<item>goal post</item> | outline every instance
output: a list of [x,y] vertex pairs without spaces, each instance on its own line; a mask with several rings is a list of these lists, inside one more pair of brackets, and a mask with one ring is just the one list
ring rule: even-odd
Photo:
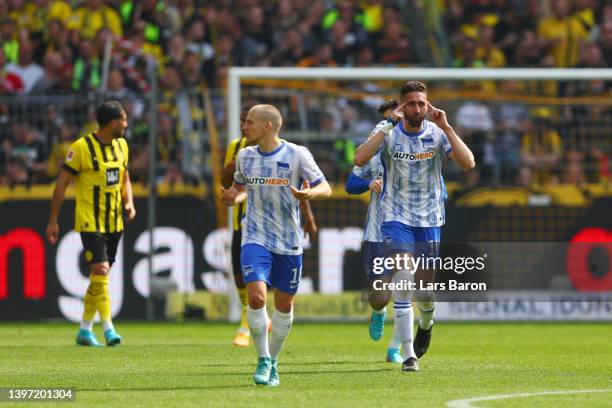
[[314,80],[318,79],[341,80],[408,80],[415,79],[429,81],[469,80],[473,81],[484,80],[523,80],[582,81],[597,78],[603,80],[612,80],[612,70],[589,68],[583,69],[573,68],[561,69],[539,68],[503,68],[499,69],[439,68],[304,68],[282,67],[233,67],[229,69],[228,80],[228,114],[227,118],[228,128],[228,138],[233,138],[240,134],[240,126],[239,121],[241,98],[241,83],[243,79],[275,79]]

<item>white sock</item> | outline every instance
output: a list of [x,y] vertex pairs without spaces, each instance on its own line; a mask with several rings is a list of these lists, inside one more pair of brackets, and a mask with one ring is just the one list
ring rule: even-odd
[[[395,323],[397,327],[398,336],[401,342],[402,350],[402,356],[404,361],[410,357],[417,358],[413,348],[414,312],[412,305],[413,291],[407,290],[394,290],[394,297]],[[413,275],[407,270],[401,270],[396,273],[393,278],[393,282],[410,281],[414,281]]]
[[419,327],[424,330],[428,330],[433,325],[435,312],[436,304],[435,302],[417,302],[417,306],[419,309],[420,314],[419,321]]
[[385,314],[386,312],[386,306],[384,307],[380,310],[371,309],[373,310],[373,313],[378,314]]
[[93,320],[89,321],[90,320],[83,320],[80,324],[80,328],[86,330],[92,331],[94,323],[93,324]]
[[111,320],[107,320],[102,322],[103,326],[103,330],[105,331],[110,329],[114,329],[114,326]]
[[293,319],[293,312],[285,313],[275,310],[272,319],[272,327],[270,343],[269,347],[270,355],[273,360],[276,360],[284,342],[290,331]]
[[399,333],[398,322],[396,317],[394,317],[394,321],[392,337],[388,348],[391,349],[400,349],[401,345],[401,342]]
[[413,325],[414,311],[410,305],[401,304],[399,305],[395,305],[395,319],[396,321],[402,348],[402,357],[404,361],[410,357],[416,358],[413,347]]
[[259,357],[270,357],[270,354],[268,344],[268,332],[267,328],[268,316],[265,306],[260,309],[252,309],[249,305],[247,308],[247,319],[254,343]]

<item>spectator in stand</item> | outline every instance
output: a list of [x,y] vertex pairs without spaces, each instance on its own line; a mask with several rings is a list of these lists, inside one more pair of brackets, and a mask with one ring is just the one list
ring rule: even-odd
[[257,61],[266,56],[273,48],[273,41],[271,33],[265,23],[263,7],[256,5],[250,8],[246,16],[242,19],[241,24],[244,31],[244,35],[238,41],[236,45],[237,48],[235,64],[242,66],[255,65]]
[[558,182],[558,170],[557,166],[561,158],[562,152],[561,138],[558,132],[554,128],[552,124],[552,111],[547,107],[542,106],[531,110],[531,120],[528,124],[527,132],[523,136],[521,152],[522,163],[532,169],[535,180],[538,183]]
[[481,60],[487,68],[499,68],[506,67],[506,59],[505,55],[494,43],[494,29],[489,25],[484,24],[479,27],[479,44],[476,51],[476,59]]
[[282,41],[271,54],[272,62],[274,66],[295,66],[306,54],[303,38],[297,30],[292,28],[287,30],[282,37]]
[[385,24],[382,31],[382,36],[375,42],[374,51],[375,60],[383,64],[407,64],[414,63],[415,61],[411,44],[405,32],[402,24],[398,21],[390,21]]
[[61,69],[64,64],[61,53],[49,50],[45,54],[43,62],[44,74],[34,85],[31,90],[31,93],[36,94],[50,94],[53,89],[55,89],[59,81],[60,73]]
[[17,62],[18,58],[19,43],[18,38],[18,30],[17,26],[16,21],[11,18],[4,17],[0,22],[0,48],[2,48],[5,53],[7,61],[15,63]]
[[183,81],[183,85],[187,88],[193,88],[203,86],[206,84],[206,80],[202,74],[203,73],[201,61],[201,57],[197,50],[192,50],[187,52],[182,67],[181,74]]
[[98,89],[101,84],[102,69],[99,55],[95,45],[92,40],[84,39],[80,41],[79,51],[79,55],[74,62],[72,86],[73,90],[77,92],[87,93]]
[[[608,67],[612,67],[612,16],[609,20],[605,20],[602,24],[600,33],[598,43],[606,60],[606,64]],[[612,7],[609,8],[612,10]]]
[[588,38],[588,33],[580,21],[570,15],[570,6],[568,0],[550,0],[550,4],[553,15],[545,18],[540,21],[538,25],[538,36],[543,43],[544,49],[551,52],[554,58],[555,66],[559,68],[572,67],[576,65],[578,56],[578,51],[581,44]]
[[125,82],[123,73],[120,69],[114,68],[109,71],[107,88],[105,92],[105,97],[109,100],[115,100],[120,101],[123,105],[126,100],[134,97],[133,93],[129,89],[124,86]]
[[521,137],[527,128],[528,112],[527,108],[524,103],[518,101],[523,94],[523,89],[519,81],[504,81],[500,86],[500,92],[507,96],[516,97],[515,100],[506,100],[499,104],[495,122],[495,128],[496,134],[495,147],[499,179],[504,184],[511,184],[517,175],[521,159],[520,160]]
[[98,32],[103,28],[108,28],[115,36],[120,37],[123,35],[121,20],[117,12],[112,8],[106,5],[103,0],[85,0],[84,5],[78,8],[72,15],[67,28],[78,32],[79,36],[86,39],[94,39]]
[[29,188],[33,182],[40,182],[46,180],[47,164],[44,144],[39,140],[37,132],[26,123],[20,123],[13,128],[16,130],[16,142],[10,153],[7,169],[8,180],[11,187],[22,184]]
[[201,72],[208,84],[214,83],[215,71],[215,51],[211,44],[206,40],[206,26],[203,19],[198,18],[193,20],[192,20],[188,27],[185,40],[186,44],[186,49],[193,53],[195,53],[198,59]]
[[32,44],[28,41],[21,41],[19,45],[18,62],[8,64],[5,71],[9,74],[13,74],[21,79],[23,86],[21,93],[29,93],[37,82],[44,76],[44,71],[41,66],[33,62],[33,51]]
[[68,31],[63,23],[60,19],[53,19],[48,22],[44,36],[35,53],[35,60],[42,61],[45,54],[49,51],[59,52],[61,55],[63,60],[67,62],[73,62],[75,50],[73,50],[69,43],[69,35]]

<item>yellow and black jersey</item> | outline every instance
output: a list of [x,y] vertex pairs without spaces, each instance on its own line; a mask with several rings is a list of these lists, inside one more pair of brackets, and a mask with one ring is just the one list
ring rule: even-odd
[[123,230],[122,199],[122,188],[127,169],[129,154],[128,146],[126,140],[122,138],[115,139],[109,144],[102,143],[94,132],[78,139],[70,145],[64,164],[63,169],[76,176],[75,190],[76,194],[75,225],[74,229],[79,232],[98,232],[103,233],[118,232]]
[[[224,167],[230,162],[236,160],[238,154],[246,145],[246,137],[240,137],[242,138],[232,140],[228,146],[224,162]],[[245,213],[246,209],[246,200],[239,204],[232,207],[233,211],[232,222],[234,231],[241,231],[241,221]]]

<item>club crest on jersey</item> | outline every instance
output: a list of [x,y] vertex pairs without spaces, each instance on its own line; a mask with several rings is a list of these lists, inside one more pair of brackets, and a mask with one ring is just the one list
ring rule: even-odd
[[110,168],[106,169],[106,182],[107,186],[117,185],[119,182],[119,169],[117,168]]
[[435,147],[433,138],[429,137],[430,138],[422,138],[421,141],[424,149],[425,148],[431,148]]
[[246,177],[246,184],[251,185],[257,185],[280,186],[289,186],[289,178],[261,177]]
[[74,156],[74,152],[71,148],[70,151],[69,149],[67,153],[66,160],[67,162],[71,162]]
[[285,178],[289,178],[291,171],[288,163],[281,162],[277,162],[277,174],[282,177]]
[[432,158],[436,155],[433,151],[414,153],[401,152],[395,151],[392,158],[396,160],[411,161],[418,161],[427,160]]

